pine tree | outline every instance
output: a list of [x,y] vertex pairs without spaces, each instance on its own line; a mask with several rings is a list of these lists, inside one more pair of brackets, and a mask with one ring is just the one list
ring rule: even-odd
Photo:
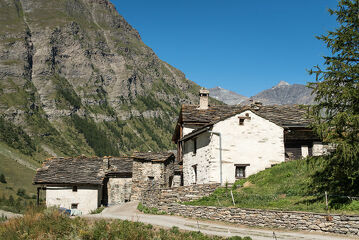
[[324,57],[324,61],[325,70],[317,66],[309,72],[316,75],[316,82],[309,84],[316,96],[316,105],[311,106],[310,114],[313,119],[313,126],[317,133],[322,137],[323,141],[332,144],[335,148],[334,152],[323,158],[321,169],[313,177],[313,186],[316,191],[327,191],[337,194],[355,195],[359,194],[359,64],[359,0],[339,0],[337,10],[329,10],[330,14],[336,16],[339,27],[333,31],[329,31],[326,35],[319,36],[318,39],[322,40],[331,51],[331,56]]

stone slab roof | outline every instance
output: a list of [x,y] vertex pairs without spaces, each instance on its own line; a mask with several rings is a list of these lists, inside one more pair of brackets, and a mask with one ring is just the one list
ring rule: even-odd
[[[42,167],[38,169],[34,178],[34,184],[91,184],[98,185],[102,183],[106,173],[123,173],[132,172],[132,158],[122,158],[106,157],[102,158],[98,157],[91,157],[91,158],[80,156],[82,157],[68,158],[50,158],[43,163]],[[108,160],[108,164],[105,160]]]
[[136,159],[144,161],[163,162],[164,162],[171,158],[175,159],[175,156],[173,152],[163,152],[159,153],[153,152],[148,152],[142,153],[136,152],[131,156],[135,159]]
[[181,111],[181,122],[186,123],[200,123],[204,124],[215,123],[223,120],[227,118],[245,111],[250,110],[254,113],[278,125],[283,127],[288,126],[308,126],[310,121],[306,118],[307,108],[297,105],[284,105],[262,106],[251,106],[231,105],[215,106],[211,106],[206,110],[199,110],[198,106],[190,105],[183,105]]

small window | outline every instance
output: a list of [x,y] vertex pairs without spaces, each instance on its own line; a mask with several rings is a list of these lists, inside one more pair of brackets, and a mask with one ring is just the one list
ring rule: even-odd
[[242,118],[239,118],[239,125],[244,125],[244,120],[246,119]]
[[148,181],[152,186],[154,183],[154,177],[152,176],[148,176]]
[[197,152],[197,138],[194,138],[193,141],[193,154],[196,154]]
[[198,183],[197,182],[197,165],[193,165],[192,168],[193,168],[194,180],[194,184]]
[[246,177],[246,173],[245,172],[246,166],[235,166],[235,178],[237,179],[241,179]]
[[78,209],[78,203],[72,203],[71,205],[71,209]]
[[78,190],[77,186],[73,186],[72,189],[73,192],[77,192]]

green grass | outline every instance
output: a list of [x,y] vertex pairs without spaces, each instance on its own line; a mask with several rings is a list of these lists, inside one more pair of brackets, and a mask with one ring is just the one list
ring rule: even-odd
[[137,207],[137,209],[141,212],[145,213],[145,214],[162,215],[166,214],[166,212],[162,211],[158,210],[160,209],[154,208],[150,208],[145,206],[141,203],[139,203]]
[[[70,218],[63,215],[54,209],[47,209],[43,211],[30,210],[21,218],[11,219],[5,222],[0,223],[0,239],[18,240],[19,239],[63,239],[100,240],[111,239],[134,240],[156,239],[165,240],[180,240],[184,239],[195,240],[220,240],[225,238],[214,236],[208,236],[198,232],[181,231],[175,227],[171,229],[163,229],[146,224],[135,222],[116,220],[93,220],[82,218]],[[246,240],[250,240],[251,238],[232,237],[227,239]]]
[[[183,203],[189,205],[216,206],[225,206],[229,207],[233,205],[230,191],[232,190],[235,201],[235,207],[242,208],[269,209],[278,210],[305,211],[322,213],[326,212],[326,208],[324,194],[320,195],[311,195],[309,185],[311,180],[310,175],[316,170],[316,166],[307,164],[306,160],[297,160],[280,164],[260,172],[245,179],[236,182],[232,188],[227,187],[219,188],[211,195],[195,201]],[[359,201],[354,200],[341,204],[329,205],[329,212],[336,213],[359,214]],[[329,195],[329,202],[336,200]]]

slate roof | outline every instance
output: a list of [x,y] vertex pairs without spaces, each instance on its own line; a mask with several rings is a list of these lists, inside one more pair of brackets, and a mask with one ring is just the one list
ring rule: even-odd
[[209,108],[204,110],[200,110],[197,105],[182,105],[180,114],[172,140],[176,142],[179,140],[179,125],[184,123],[197,125],[197,129],[191,133],[196,134],[204,128],[208,126],[211,126],[216,123],[243,112],[249,110],[261,117],[283,127],[309,127],[310,121],[306,117],[307,111],[307,107],[298,105],[285,105],[259,106],[254,104],[250,106],[236,105],[221,105],[209,106]]
[[50,158],[43,163],[42,167],[38,169],[34,178],[34,184],[91,184],[98,185],[102,183],[106,173],[123,173],[132,172],[132,158],[118,158],[108,157],[109,162],[108,167],[104,164],[104,158],[96,157],[89,158],[81,156],[82,157],[68,158]]
[[135,159],[136,159],[144,161],[163,162],[171,158],[175,159],[175,156],[173,152],[163,152],[159,153],[153,152],[136,152],[131,156]]
[[206,110],[199,110],[198,106],[192,105],[183,105],[181,111],[181,121],[185,123],[197,123],[210,124],[218,122],[247,110],[250,110],[256,114],[280,126],[300,126],[304,127],[309,125],[309,120],[305,117],[307,112],[307,108],[297,105],[288,105],[256,106],[227,105],[219,106],[211,106]]

